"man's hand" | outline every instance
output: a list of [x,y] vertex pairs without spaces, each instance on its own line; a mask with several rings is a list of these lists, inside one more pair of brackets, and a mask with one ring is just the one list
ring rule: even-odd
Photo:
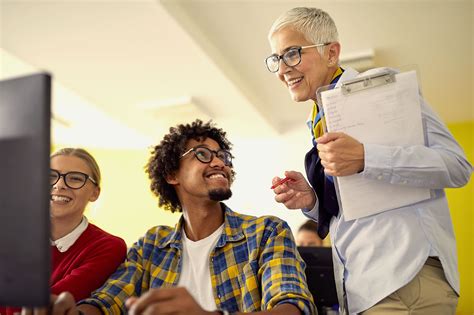
[[344,176],[356,174],[364,169],[364,148],[362,143],[344,133],[336,132],[330,132],[316,139],[318,151],[322,166],[323,166],[326,174],[332,176]]
[[[313,190],[304,177],[300,172],[292,171],[286,171],[285,174],[286,177],[290,178],[290,180],[274,188],[273,190],[275,194],[275,200],[280,203],[282,203],[289,209],[299,209],[306,208],[311,209],[314,207],[316,200],[315,194]],[[281,179],[278,177],[274,177],[272,181],[273,185],[277,184]]]
[[186,289],[182,287],[176,287],[174,288],[169,288],[151,289],[140,297],[139,298],[135,297],[130,298],[126,301],[126,305],[129,310],[129,315],[152,314],[158,314],[205,315],[214,314],[214,313],[203,310]]
[[68,292],[62,292],[59,296],[51,295],[50,304],[51,302],[51,311],[46,308],[34,308],[36,309],[24,308],[23,307],[21,315],[47,315],[51,314],[56,315],[63,315],[61,314],[70,315],[78,315],[79,313],[76,307],[76,304],[73,296]]

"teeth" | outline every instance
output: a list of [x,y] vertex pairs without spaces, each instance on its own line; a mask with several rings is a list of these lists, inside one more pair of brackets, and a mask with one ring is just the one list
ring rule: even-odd
[[208,177],[210,178],[223,178],[225,177],[221,174],[214,174],[210,176]]
[[71,201],[71,198],[65,196],[61,196],[53,195],[51,196],[51,200],[56,201],[63,202],[67,202]]
[[300,78],[291,79],[287,81],[289,86],[291,86],[301,81],[302,79],[302,77]]

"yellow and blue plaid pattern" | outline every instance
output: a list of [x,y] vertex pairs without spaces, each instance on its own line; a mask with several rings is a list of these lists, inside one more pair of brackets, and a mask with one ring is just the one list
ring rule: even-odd
[[[271,216],[256,217],[239,214],[222,204],[225,214],[224,231],[210,257],[210,269],[214,298],[218,308],[232,312],[250,312],[271,309],[282,303],[291,303],[308,315],[316,313],[315,305],[307,286],[304,270],[305,265],[297,251],[291,231],[286,222]],[[100,307],[105,314],[126,314],[124,303],[128,297],[139,296],[151,288],[172,287],[177,285],[181,268],[182,244],[182,232],[183,217],[174,228],[166,226],[158,226],[151,229],[129,250],[126,260],[100,289],[96,290],[90,298],[83,300],[80,304],[87,303]]]

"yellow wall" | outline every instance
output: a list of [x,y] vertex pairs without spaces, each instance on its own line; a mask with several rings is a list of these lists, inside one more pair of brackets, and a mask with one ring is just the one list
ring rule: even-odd
[[157,199],[152,194],[149,188],[149,181],[144,171],[144,167],[149,156],[149,152],[145,150],[114,150],[86,148],[96,159],[101,169],[102,175],[102,189],[100,197],[95,203],[89,204],[86,214],[90,221],[109,232],[123,238],[129,246],[141,237],[150,227],[158,225],[173,225],[177,222],[178,214],[173,214],[158,208]]
[[[474,259],[474,231],[473,227],[474,221],[474,186],[472,178],[469,183],[465,187],[457,189],[448,189],[446,190],[456,236],[459,264],[459,268],[461,279],[461,295],[458,306],[457,314],[461,315],[470,315],[474,314],[474,270],[472,266]],[[464,150],[472,165],[474,161],[474,122],[469,122],[447,125]]]

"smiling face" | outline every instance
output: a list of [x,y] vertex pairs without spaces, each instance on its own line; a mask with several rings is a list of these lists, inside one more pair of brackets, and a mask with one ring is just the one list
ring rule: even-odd
[[[301,51],[301,61],[297,66],[291,67],[288,66],[281,60],[279,70],[276,74],[288,89],[293,100],[299,102],[303,102],[311,99],[316,101],[316,92],[319,87],[330,84],[333,75],[337,68],[337,59],[339,52],[339,45],[337,42],[327,45],[324,49],[324,54],[320,55],[317,48],[306,48]],[[291,48],[296,47],[307,46],[320,43],[312,43],[305,38],[302,33],[290,27],[284,27],[273,34],[270,41],[273,54],[281,55]]]
[[[52,220],[69,220],[77,222],[81,220],[87,204],[91,201],[95,201],[98,197],[100,193],[100,189],[89,180],[87,180],[85,185],[79,189],[72,189],[66,186],[64,181],[64,177],[61,177],[57,183],[51,187],[50,211]],[[50,167],[62,174],[70,172],[81,172],[91,176],[92,173],[90,168],[84,160],[76,156],[62,155],[58,155],[51,158]]]
[[[201,202],[228,200],[232,194],[230,188],[232,181],[231,168],[225,165],[223,161],[218,158],[214,155],[210,163],[204,163],[198,160],[193,153],[181,157],[179,170],[173,176],[169,176],[167,183],[174,185],[182,206],[186,209],[186,205]],[[199,141],[192,139],[188,141],[185,151],[195,147],[205,147],[215,151],[221,149],[216,141],[207,137],[204,141]]]

